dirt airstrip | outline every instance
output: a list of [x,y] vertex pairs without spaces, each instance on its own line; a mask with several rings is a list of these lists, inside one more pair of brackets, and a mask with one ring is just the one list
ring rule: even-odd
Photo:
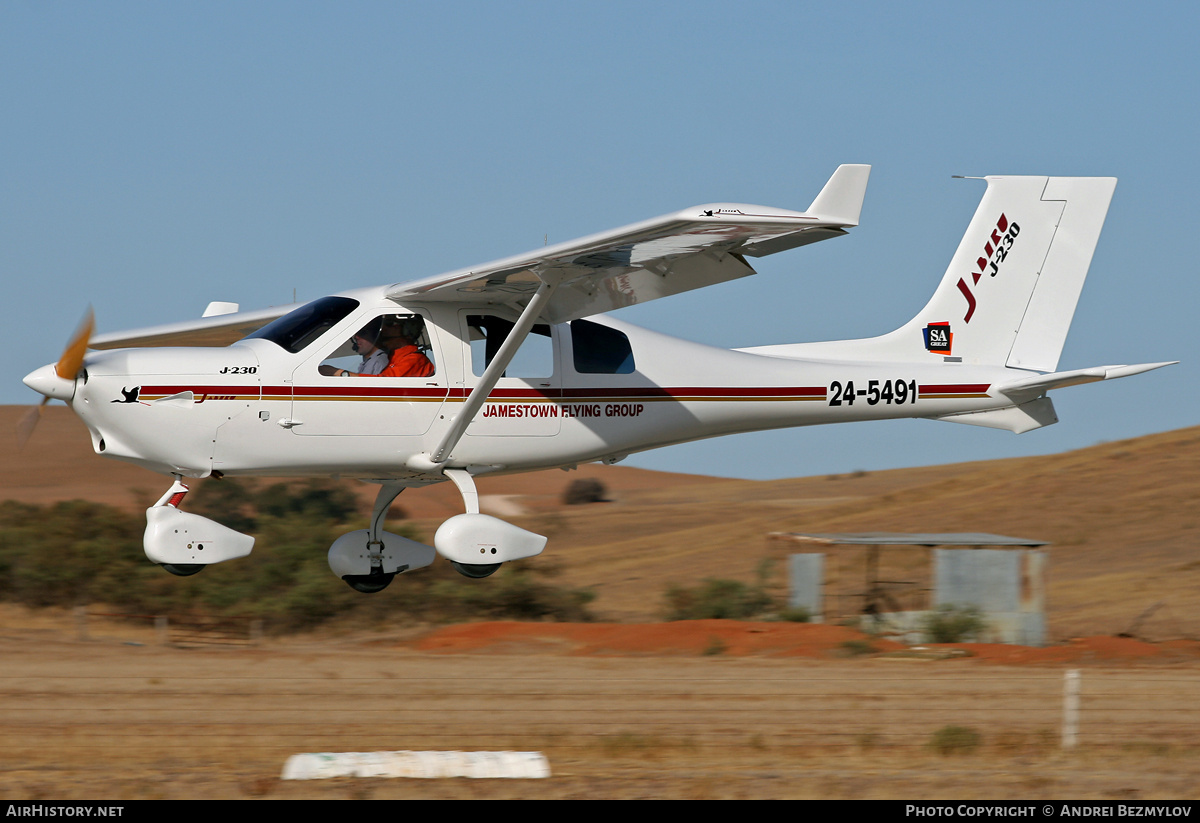
[[[391,633],[326,634],[216,648],[201,637],[166,639],[148,625],[90,617],[83,636],[75,615],[24,611],[7,607],[0,615],[0,794],[4,800],[232,798],[716,798],[1200,799],[1200,648],[1095,637],[1051,651],[965,646],[906,650],[839,627],[706,621],[650,625],[477,624]],[[553,776],[538,780],[336,778],[317,781],[284,781],[279,778],[287,756],[301,752],[360,752],[396,750],[539,751],[547,755]],[[1063,676],[1068,668],[1081,672],[1083,707],[1078,748],[1060,747]],[[943,737],[955,725],[967,738]]]

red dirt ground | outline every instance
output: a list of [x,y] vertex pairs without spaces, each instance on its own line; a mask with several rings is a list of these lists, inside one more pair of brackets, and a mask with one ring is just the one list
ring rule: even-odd
[[720,654],[734,656],[797,657],[846,657],[862,653],[866,642],[876,654],[966,656],[983,661],[1009,665],[1163,662],[1200,660],[1200,641],[1182,641],[1154,644],[1128,638],[1100,636],[1073,639],[1068,644],[1039,648],[998,644],[935,644],[913,650],[893,641],[873,639],[848,627],[818,624],[744,622],[725,620],[701,620],[650,624],[565,624],[498,622],[461,624],[439,629],[410,644],[418,651],[439,653],[538,651],[579,656],[672,655]]

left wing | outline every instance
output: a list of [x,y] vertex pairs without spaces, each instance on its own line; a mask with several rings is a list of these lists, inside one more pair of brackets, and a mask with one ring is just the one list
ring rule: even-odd
[[217,315],[207,311],[205,316],[199,319],[139,329],[95,335],[90,340],[89,349],[112,349],[130,347],[182,346],[195,347],[222,347],[239,340],[277,318],[297,308],[298,303],[252,311],[226,311]]
[[507,305],[521,312],[542,283],[554,283],[555,291],[538,313],[541,322],[560,323],[754,274],[745,257],[760,257],[844,234],[846,228],[857,226],[870,170],[868,165],[841,165],[806,212],[740,204],[708,204],[475,267],[390,287],[387,297],[402,303],[409,301],[447,301],[478,305]]

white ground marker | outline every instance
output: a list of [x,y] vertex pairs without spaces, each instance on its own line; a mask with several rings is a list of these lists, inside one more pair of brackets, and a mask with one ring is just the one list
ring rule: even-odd
[[290,756],[284,766],[282,780],[305,780],[344,777],[416,778],[423,779],[464,777],[469,778],[546,778],[550,776],[549,762],[541,752],[487,751],[471,752],[449,751],[385,751],[361,753],[303,753]]

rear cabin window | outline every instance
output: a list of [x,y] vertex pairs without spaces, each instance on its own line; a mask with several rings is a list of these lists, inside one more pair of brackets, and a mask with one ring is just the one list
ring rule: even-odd
[[[522,343],[502,376],[524,378],[548,378],[554,375],[554,354],[551,327],[545,324],[536,324]],[[512,321],[493,315],[468,315],[467,319],[471,353],[472,373],[477,377],[482,376],[515,325]]]
[[572,335],[572,347],[575,372],[585,374],[626,374],[633,373],[635,369],[634,358],[628,338],[625,334],[617,330],[586,320],[575,320],[570,323]]

